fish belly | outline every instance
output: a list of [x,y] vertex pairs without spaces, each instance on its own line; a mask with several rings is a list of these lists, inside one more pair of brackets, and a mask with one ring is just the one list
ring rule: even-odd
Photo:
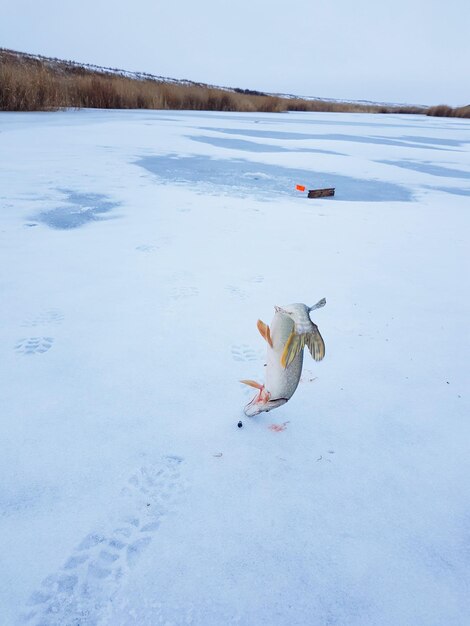
[[303,351],[297,355],[292,363],[285,369],[281,366],[281,353],[275,353],[272,350],[274,359],[269,359],[266,368],[266,390],[269,392],[272,399],[284,398],[288,401],[297,389],[301,376],[303,361]]
[[265,388],[269,392],[272,399],[284,398],[287,400],[291,398],[295,391],[299,383],[302,370],[303,360],[303,351],[296,356],[294,360],[288,367],[284,369],[281,363],[281,359],[285,344],[294,328],[294,324],[290,317],[280,313],[276,313],[272,321],[271,328],[271,338],[273,343],[273,347],[268,346],[267,351],[266,380]]

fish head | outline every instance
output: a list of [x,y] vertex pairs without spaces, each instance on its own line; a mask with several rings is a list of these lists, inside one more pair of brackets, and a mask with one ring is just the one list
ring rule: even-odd
[[269,412],[269,411],[285,404],[288,400],[285,398],[281,398],[273,400],[269,399],[269,397],[261,397],[261,394],[257,394],[245,407],[244,412],[248,417],[253,417],[263,412]]

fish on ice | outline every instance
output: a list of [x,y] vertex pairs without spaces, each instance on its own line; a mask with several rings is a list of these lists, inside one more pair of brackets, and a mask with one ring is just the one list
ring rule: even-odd
[[245,414],[250,417],[257,415],[262,412],[267,412],[284,404],[291,398],[297,388],[301,376],[303,361],[303,348],[307,346],[313,358],[317,361],[323,360],[325,353],[325,344],[317,326],[311,321],[309,313],[314,310],[322,307],[327,303],[325,297],[311,307],[301,303],[297,303],[281,307],[275,306],[275,314],[270,327],[258,319],[257,324],[258,330],[267,343],[267,357],[265,383],[261,384],[252,380],[242,380],[241,382],[257,389],[258,393],[246,406],[244,410]]

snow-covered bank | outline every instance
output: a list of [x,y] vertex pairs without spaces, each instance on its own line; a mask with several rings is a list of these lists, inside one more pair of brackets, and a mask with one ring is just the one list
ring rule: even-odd
[[[470,543],[468,380],[470,125],[465,121],[413,117],[324,114],[262,115],[133,111],[74,111],[57,113],[0,114],[0,213],[1,487],[1,613],[4,624],[123,624],[267,625],[466,624],[469,615]],[[303,381],[291,402],[273,412],[248,420],[241,412],[251,392],[238,383],[239,378],[263,379],[264,346],[255,326],[258,317],[269,323],[274,305],[302,301],[312,304],[325,295],[328,305],[313,315],[326,342],[326,359],[318,365],[306,355]],[[293,189],[298,182],[308,187],[337,185],[335,199],[308,200]]]

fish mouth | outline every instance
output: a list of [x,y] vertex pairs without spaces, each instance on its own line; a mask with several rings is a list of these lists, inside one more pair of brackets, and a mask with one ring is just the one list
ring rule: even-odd
[[263,412],[268,412],[283,405],[289,400],[285,398],[280,398],[263,402],[256,402],[258,396],[256,396],[251,402],[247,404],[244,410],[245,415],[249,417],[253,417]]

